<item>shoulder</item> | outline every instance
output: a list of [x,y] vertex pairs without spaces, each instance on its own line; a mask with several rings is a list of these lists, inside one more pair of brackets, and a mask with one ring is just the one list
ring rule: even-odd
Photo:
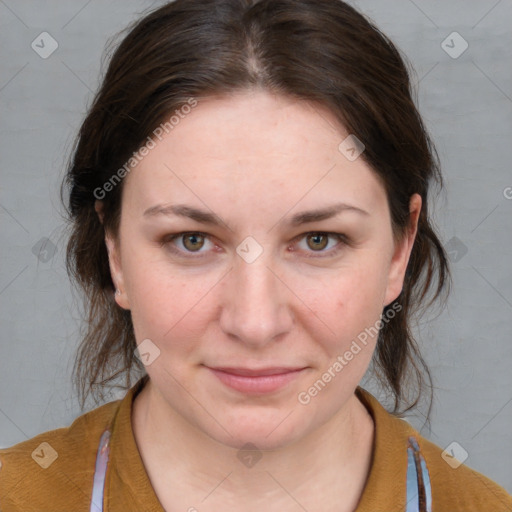
[[512,496],[505,491],[501,486],[487,477],[457,460],[452,450],[445,451],[442,448],[416,433],[417,440],[427,465],[431,482],[433,506],[443,504],[443,509],[448,506],[450,510],[478,511],[489,510],[495,512],[512,512]]
[[104,430],[110,426],[118,410],[121,400],[108,403],[78,417],[70,426],[48,431],[0,451],[0,511],[45,511],[51,502],[53,511],[64,510],[84,510],[84,504],[90,500],[97,448],[99,440]]
[[[421,455],[426,463],[427,475],[430,482],[433,511],[468,512],[475,511],[512,512],[512,497],[497,483],[455,459],[453,453],[448,452],[424,437],[406,421],[395,416],[386,411],[376,398],[362,388],[358,388],[357,394],[372,416],[375,424],[375,447],[374,462],[376,473],[373,480],[387,479],[386,487],[392,486],[395,491],[405,496],[407,461],[407,451],[411,437],[416,441]],[[390,473],[401,482],[400,484],[389,482]]]

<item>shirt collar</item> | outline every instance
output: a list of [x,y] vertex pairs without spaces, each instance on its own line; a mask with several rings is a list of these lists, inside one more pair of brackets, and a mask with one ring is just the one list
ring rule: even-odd
[[133,400],[142,389],[149,378],[146,374],[130,389],[122,400],[116,415],[113,421],[109,462],[106,478],[105,496],[104,501],[105,512],[124,512],[128,510],[142,510],[149,512],[165,512],[154,491],[146,471],[134,437],[131,419]]
[[371,467],[360,501],[355,512],[364,512],[378,510],[405,510],[406,500],[406,486],[408,437],[416,433],[412,426],[405,421],[394,416],[387,412],[377,399],[367,391],[358,386],[356,390],[356,395],[372,417],[374,422],[374,440]]
[[[413,435],[415,431],[408,423],[393,416],[387,412],[374,396],[359,386],[356,390],[356,396],[366,408],[374,421],[374,438],[370,471],[360,500],[355,512],[364,512],[383,509],[387,506],[397,510],[404,510],[406,501],[405,488],[407,465],[407,440],[409,435]],[[105,494],[105,512],[124,512],[126,507],[153,512],[165,512],[154,491],[146,471],[134,437],[131,419],[133,401],[149,379],[147,375],[138,380],[121,401],[117,412],[113,420],[110,447],[109,463],[106,475]]]

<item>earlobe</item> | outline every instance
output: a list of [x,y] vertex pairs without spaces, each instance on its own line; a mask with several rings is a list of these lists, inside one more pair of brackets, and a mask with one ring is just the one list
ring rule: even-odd
[[416,236],[418,227],[419,218],[422,206],[422,199],[420,195],[416,193],[411,196],[409,207],[409,224],[407,229],[399,243],[395,244],[395,247],[388,274],[388,283],[383,306],[387,306],[397,298],[402,291],[406,271]]
[[114,295],[114,299],[119,306],[124,309],[130,309],[128,299],[126,295],[122,270],[120,261],[118,245],[112,237],[107,233],[105,237],[105,242],[107,249],[111,275],[116,291]]

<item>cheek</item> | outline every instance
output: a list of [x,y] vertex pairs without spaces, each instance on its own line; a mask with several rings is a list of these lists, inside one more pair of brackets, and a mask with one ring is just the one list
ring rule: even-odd
[[342,395],[338,395],[347,383],[357,384],[363,376],[371,360],[378,337],[380,319],[382,312],[382,295],[385,281],[382,276],[382,267],[376,266],[361,265],[361,267],[354,266],[341,272],[337,279],[333,279],[329,288],[329,293],[320,298],[323,307],[317,307],[320,316],[329,327],[328,335],[319,337],[310,325],[309,329],[312,337],[317,339],[317,343],[321,343],[324,355],[319,366],[319,377],[325,382],[330,380],[329,371],[336,376],[328,387],[332,390],[325,394],[325,399],[330,396],[336,404]]
[[[178,350],[182,344],[184,350],[193,349],[190,339],[199,337],[207,324],[215,304],[222,302],[220,281],[223,272],[205,272],[195,273],[192,267],[181,269],[171,266],[158,251],[137,251],[127,246],[123,260],[124,279],[129,298],[133,324],[137,340],[148,338],[164,344],[172,340]],[[296,307],[303,312],[301,319],[304,328],[310,332],[313,339],[323,339],[329,351],[341,349],[367,327],[374,324],[382,312],[382,296],[384,292],[386,268],[382,260],[373,256],[378,251],[366,252],[355,256],[344,266],[318,279],[302,275],[297,272],[288,275],[287,280],[300,300]],[[290,296],[290,306],[296,301]]]
[[132,259],[127,258],[123,263],[125,274],[125,281],[130,303],[131,314],[137,341],[147,338],[154,340],[159,346],[169,345],[171,340],[173,349],[181,350],[192,349],[191,338],[196,338],[203,324],[202,319],[208,316],[205,309],[209,303],[210,292],[218,280],[218,276],[206,274],[193,276],[190,272],[173,269],[160,260],[158,261],[140,255]]
[[[379,331],[379,322],[382,312],[382,298],[385,280],[382,266],[361,265],[361,267],[352,267],[340,273],[337,279],[332,281],[328,292],[323,296],[317,295],[319,316],[329,325],[330,335],[316,339],[322,344],[324,355],[318,367],[318,373],[310,380],[313,387],[317,385],[322,389],[321,396],[314,407],[326,407],[334,411],[348,399],[348,390],[352,390],[361,380],[372,358]],[[316,336],[310,326],[312,338]],[[315,388],[310,390],[316,394]]]
[[386,287],[386,270],[383,264],[366,265],[362,264],[359,266],[344,270],[340,276],[330,287],[330,296],[323,301],[336,305],[327,308],[337,321],[337,325],[350,327],[352,336],[356,334],[352,330],[363,329],[377,320],[383,309],[383,299]]

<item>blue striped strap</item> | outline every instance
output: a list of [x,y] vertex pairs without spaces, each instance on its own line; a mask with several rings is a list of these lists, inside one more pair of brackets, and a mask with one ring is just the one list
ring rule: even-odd
[[424,457],[421,453],[419,446],[415,438],[411,436],[408,440],[409,444],[407,451],[408,455],[407,481],[406,486],[406,512],[432,512],[432,505],[431,484],[429,474]]
[[90,512],[103,512],[103,506],[104,486],[109,454],[109,449],[110,431],[106,430],[101,436],[96,458],[92,497],[90,509]]

